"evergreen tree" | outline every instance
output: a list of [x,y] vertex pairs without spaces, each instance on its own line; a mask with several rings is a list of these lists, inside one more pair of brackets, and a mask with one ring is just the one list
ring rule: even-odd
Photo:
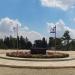
[[50,37],[49,40],[49,44],[48,45],[50,49],[55,46],[55,41],[53,37]]
[[4,49],[5,47],[3,39],[0,39],[0,49]]
[[43,37],[42,42],[42,48],[47,48],[47,40],[46,42],[45,37]]
[[71,39],[69,33],[68,29],[67,31],[65,31],[63,36],[62,37],[63,40],[66,41],[66,50],[70,49],[69,48],[69,40]]
[[10,48],[10,44],[9,37],[5,37],[4,42],[6,48],[9,49]]
[[10,49],[16,49],[17,45],[17,39],[12,37],[11,35],[10,37],[10,41],[9,39],[10,45]]
[[34,43],[35,47],[38,48],[42,48],[42,40],[35,40]]
[[31,49],[32,48],[32,44],[29,40],[27,43],[27,49]]
[[[56,38],[56,49],[59,50],[62,48],[62,42],[61,38]],[[55,42],[55,39],[54,40]]]
[[24,38],[23,37],[22,35],[20,38],[20,45],[19,43],[20,49],[25,49],[26,47],[26,43]]

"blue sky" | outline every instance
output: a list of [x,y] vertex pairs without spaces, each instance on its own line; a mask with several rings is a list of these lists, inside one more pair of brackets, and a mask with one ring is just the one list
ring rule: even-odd
[[[58,28],[57,28],[59,32],[59,27],[58,27],[59,25],[58,24],[61,24],[62,21],[64,29],[64,30],[68,29],[72,32],[71,33],[74,31],[75,27],[75,1],[73,0],[0,0],[0,20],[4,19],[5,21],[5,18],[9,18],[9,20],[11,20],[15,21],[16,19],[20,22],[22,27],[28,27],[29,29],[29,31],[34,31],[40,34],[41,35],[45,36],[49,36],[49,34],[48,29],[50,25],[51,27],[51,24],[57,24],[57,26]],[[62,29],[60,25],[60,31]],[[73,33],[72,37],[74,35]]]

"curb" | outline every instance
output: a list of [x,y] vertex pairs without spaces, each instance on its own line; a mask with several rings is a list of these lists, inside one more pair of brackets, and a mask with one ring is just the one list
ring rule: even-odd
[[37,62],[42,61],[42,62],[45,61],[43,62],[50,61],[56,61],[54,62],[59,61],[66,61],[75,60],[75,58],[57,58],[49,59],[45,59],[35,58],[37,59],[33,58],[20,58],[14,57],[16,58],[12,57],[9,57],[5,56],[7,57],[0,56],[1,59],[13,60],[20,61],[39,61]]
[[0,67],[4,67],[15,68],[21,68],[34,69],[57,69],[70,68],[75,68],[75,66],[59,66],[61,67],[55,66],[48,66],[50,67],[46,66],[22,66],[10,65],[6,65],[0,64]]

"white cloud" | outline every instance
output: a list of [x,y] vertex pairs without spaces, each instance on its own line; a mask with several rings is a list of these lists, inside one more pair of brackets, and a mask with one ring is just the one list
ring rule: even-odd
[[42,5],[46,7],[54,7],[55,8],[56,7],[61,9],[65,11],[71,8],[74,8],[75,6],[75,0],[40,0]]
[[0,38],[5,38],[3,37],[8,36],[13,35],[11,36],[16,37],[16,31],[13,30],[14,26],[16,28],[18,24],[19,32],[19,36],[21,36],[21,35],[25,37],[28,37],[29,40],[33,42],[34,42],[34,40],[43,38],[41,37],[43,36],[39,33],[35,31],[31,31],[28,26],[22,25],[23,24],[16,19],[16,20],[11,19],[7,17],[6,18],[2,18],[0,21]]
[[64,33],[64,31],[69,30],[71,38],[75,39],[75,29],[69,28],[69,27],[65,25],[64,21],[60,19],[58,22],[54,23],[50,23],[48,22],[47,24],[48,28],[48,32],[50,32],[50,27],[52,27],[56,25],[57,37],[61,37]]
[[35,41],[33,40],[42,39],[42,35],[39,33],[35,31],[20,31],[19,34],[20,37],[22,35],[24,37],[28,37],[29,40],[33,42],[32,43]]

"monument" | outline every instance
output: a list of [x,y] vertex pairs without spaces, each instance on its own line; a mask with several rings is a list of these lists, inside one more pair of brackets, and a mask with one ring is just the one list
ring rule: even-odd
[[42,40],[35,40],[35,42],[32,48],[31,49],[31,54],[46,54],[47,46],[46,45],[42,46]]

